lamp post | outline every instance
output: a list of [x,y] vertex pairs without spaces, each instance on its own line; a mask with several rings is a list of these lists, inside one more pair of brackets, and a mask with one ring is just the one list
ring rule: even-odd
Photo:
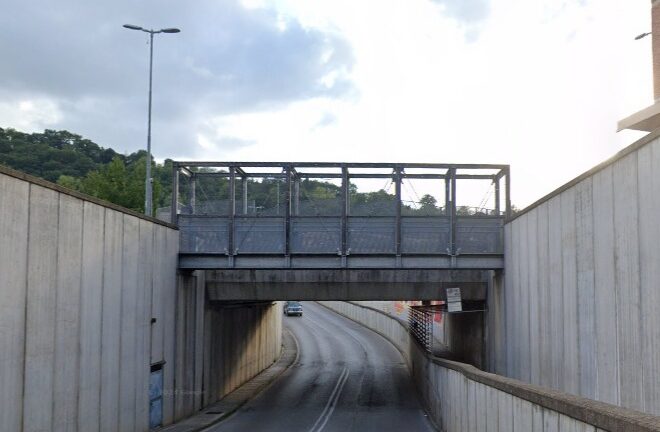
[[145,214],[148,216],[152,216],[152,184],[153,180],[151,177],[151,118],[152,96],[152,81],[153,59],[153,44],[154,34],[161,33],[178,33],[181,31],[176,28],[168,28],[157,30],[149,30],[136,25],[126,24],[122,26],[128,29],[142,31],[150,34],[150,49],[149,72],[148,112],[147,150],[146,170],[145,189]]

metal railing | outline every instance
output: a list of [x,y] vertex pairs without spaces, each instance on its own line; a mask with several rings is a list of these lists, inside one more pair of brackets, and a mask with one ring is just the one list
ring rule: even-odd
[[[440,255],[452,257],[467,254],[503,254],[502,229],[504,218],[510,215],[510,174],[508,165],[344,163],[174,162],[173,166],[172,223],[179,225],[181,232],[180,252],[184,254],[259,255],[333,255],[341,257],[352,255]],[[444,203],[432,204],[418,209],[408,206],[402,199],[402,185],[415,179],[436,180],[439,189],[444,189]],[[457,206],[457,180],[487,181],[494,192],[494,208]],[[357,179],[386,179],[393,188],[393,193],[382,191],[377,195],[361,194],[351,182]],[[250,197],[250,187],[263,195],[267,188],[271,196],[258,202]],[[319,197],[308,198],[306,190],[312,187],[323,188]]]

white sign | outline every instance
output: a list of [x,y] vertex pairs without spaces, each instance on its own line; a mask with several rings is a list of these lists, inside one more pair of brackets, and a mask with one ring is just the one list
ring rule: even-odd
[[448,312],[461,312],[462,310],[461,293],[460,288],[447,288],[446,290],[447,304],[447,308]]
[[451,302],[447,304],[449,313],[457,312],[461,312],[462,310],[462,303],[460,302]]
[[447,301],[448,303],[455,302],[460,302],[461,300],[461,292],[460,288],[446,288]]

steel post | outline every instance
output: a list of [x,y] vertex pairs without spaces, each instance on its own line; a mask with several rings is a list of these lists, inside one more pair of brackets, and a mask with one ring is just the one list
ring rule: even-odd
[[235,187],[236,171],[234,167],[229,167],[230,176],[229,187],[228,191],[229,195],[229,205],[228,214],[229,218],[228,231],[228,255],[233,256],[236,252],[234,244],[235,234]]
[[396,200],[395,207],[396,211],[395,234],[395,253],[398,258],[401,254],[401,212],[402,204],[401,200],[402,196],[401,190],[402,186],[402,171],[400,167],[396,166],[395,169],[395,192]]
[[247,216],[248,212],[248,178],[244,175],[241,180],[242,192],[242,214]]
[[457,219],[456,210],[457,199],[456,188],[456,170],[451,168],[450,173],[450,193],[451,197],[450,206],[450,255],[455,256],[457,251],[456,246]]
[[178,223],[178,205],[179,183],[179,166],[174,162],[172,170],[172,184],[171,207],[171,217],[170,223],[177,225]]
[[293,215],[298,216],[300,213],[300,177],[296,176],[293,183],[293,188],[294,186],[293,193],[294,197],[293,202]]
[[292,191],[292,166],[286,166],[286,181],[285,204],[285,256],[288,263],[290,263],[290,249],[291,223]]
[[495,211],[497,216],[500,216],[500,199],[501,201],[500,192],[500,182],[499,178],[494,179],[495,195]]
[[191,214],[195,215],[196,211],[196,175],[193,173],[190,178],[190,182],[191,192],[190,198]]
[[345,257],[348,253],[348,219],[350,203],[349,190],[349,183],[348,168],[344,166],[342,169],[341,200],[342,200],[341,213],[341,248],[340,253],[343,258],[343,265],[345,262]]

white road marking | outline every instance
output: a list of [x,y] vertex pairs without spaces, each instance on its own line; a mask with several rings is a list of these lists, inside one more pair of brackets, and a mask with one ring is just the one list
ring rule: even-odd
[[338,400],[344,385],[347,379],[349,374],[348,370],[345,366],[336,384],[321,414],[310,430],[310,432],[320,432],[323,428],[327,422],[335,408],[336,404]]
[[335,397],[335,398],[330,407],[330,409],[326,416],[324,421],[323,422],[319,427],[316,432],[321,432],[325,426],[332,414],[336,406],[344,386],[347,380],[349,374],[347,370],[344,379]]

